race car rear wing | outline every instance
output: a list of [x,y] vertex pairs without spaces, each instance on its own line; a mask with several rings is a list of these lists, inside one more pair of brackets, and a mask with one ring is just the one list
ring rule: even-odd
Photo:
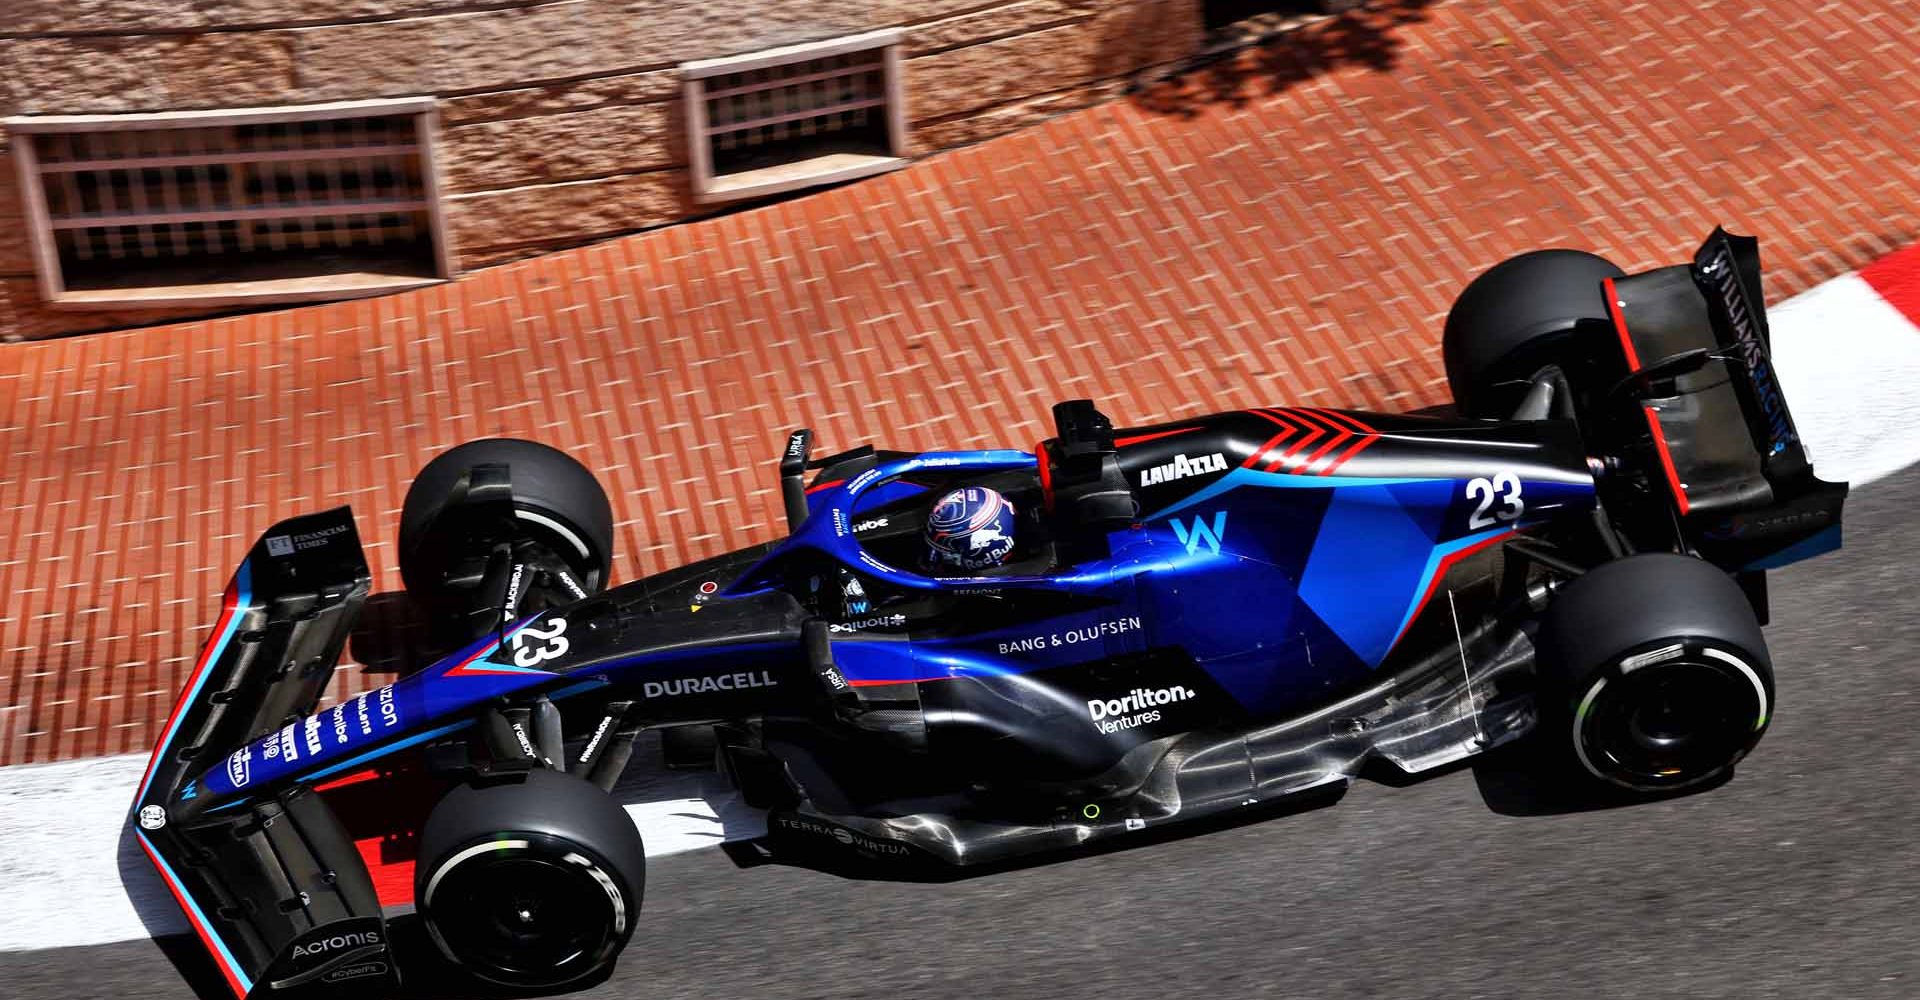
[[236,996],[271,993],[296,995],[350,981],[356,988],[395,978],[382,914],[366,865],[326,804],[305,785],[293,785],[276,794],[212,805],[200,786],[206,768],[220,760],[236,784],[246,784],[247,756],[228,752],[311,711],[329,681],[371,583],[350,510],[342,508],[276,523],[252,548],[227,587],[220,615],[161,733],[137,793],[132,816],[134,834]]
[[1630,376],[1620,385],[1642,408],[1661,472],[1692,543],[1713,561],[1738,568],[1765,568],[1839,546],[1840,512],[1848,487],[1816,478],[1773,369],[1756,240],[1715,229],[1690,263],[1603,282],[1603,290]]

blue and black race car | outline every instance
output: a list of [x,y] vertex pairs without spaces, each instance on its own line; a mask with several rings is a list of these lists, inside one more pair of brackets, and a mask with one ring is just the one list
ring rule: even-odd
[[[1815,478],[1771,370],[1755,243],[1716,230],[1692,263],[1630,277],[1592,254],[1546,250],[1502,263],[1468,286],[1447,321],[1444,356],[1457,407],[1447,414],[1395,415],[1282,405],[1120,429],[1084,399],[1055,406],[1056,434],[1033,449],[902,453],[865,447],[816,460],[807,431],[793,434],[779,463],[789,535],[775,542],[611,587],[612,506],[587,469],[552,448],[517,440],[477,440],[438,457],[417,477],[403,508],[399,552],[407,588],[455,652],[394,684],[315,711],[371,584],[351,513],[344,508],[275,524],[235,572],[214,631],[165,727],[134,807],[133,828],[236,994],[391,986],[410,957],[392,947],[386,914],[412,905],[443,959],[489,982],[542,991],[605,974],[635,929],[645,858],[636,828],[608,794],[644,728],[700,738],[750,803],[768,810],[763,855],[841,853],[879,864],[972,865],[1071,847],[1344,786],[1370,761],[1421,773],[1533,733],[1569,776],[1618,795],[1665,795],[1722,780],[1760,738],[1774,710],[1772,668],[1763,637],[1767,569],[1836,547],[1845,486]],[[1018,512],[1017,546],[1005,565],[957,576],[921,569],[922,526],[936,497],[962,486],[992,487]],[[354,828],[350,797],[406,824],[372,840]],[[412,868],[398,891],[374,876],[398,857]]]

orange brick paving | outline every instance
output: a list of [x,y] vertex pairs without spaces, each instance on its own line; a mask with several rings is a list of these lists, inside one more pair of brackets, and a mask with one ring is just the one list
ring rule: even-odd
[[[1126,423],[1254,403],[1301,402],[1404,409],[1443,398],[1436,334],[1452,293],[1480,267],[1543,244],[1597,248],[1631,270],[1675,261],[1716,221],[1764,237],[1775,299],[1862,264],[1920,233],[1911,129],[1920,116],[1920,76],[1910,67],[1916,6],[1900,0],[1813,3],[1453,0],[1392,5],[1323,24],[1168,86],[839,190],[474,274],[450,285],[390,298],[0,348],[0,733],[0,763],[144,750],[212,620],[223,579],[257,533],[279,517],[352,502],[382,591],[399,588],[390,539],[409,475],[436,451],[476,435],[518,434],[564,446],[597,470],[616,498],[622,578],[768,538],[778,530],[772,459],[787,427],[812,425],[830,450],[876,438],[902,447],[1026,445],[1043,436],[1049,402],[1089,395]],[[357,647],[373,666],[341,670],[336,695],[383,681],[394,665]]]

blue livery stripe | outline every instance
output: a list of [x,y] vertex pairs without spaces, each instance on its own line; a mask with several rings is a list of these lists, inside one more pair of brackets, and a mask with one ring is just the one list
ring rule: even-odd
[[425,741],[471,726],[472,720],[463,720],[458,722],[432,729],[367,752],[299,777],[296,782],[309,783],[352,768]]
[[1244,467],[1238,467],[1205,488],[1170,506],[1142,517],[1143,521],[1159,519],[1213,499],[1239,486],[1269,488],[1334,490],[1351,487],[1388,486],[1450,480],[1445,477],[1383,478],[1336,477],[1260,471]]

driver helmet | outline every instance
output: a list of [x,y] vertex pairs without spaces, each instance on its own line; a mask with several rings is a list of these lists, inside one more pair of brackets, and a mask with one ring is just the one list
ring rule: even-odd
[[981,486],[972,486],[954,490],[941,497],[930,513],[924,535],[928,548],[927,562],[934,567],[974,570],[1002,565],[1015,547],[1016,517],[1012,504],[996,490]]

